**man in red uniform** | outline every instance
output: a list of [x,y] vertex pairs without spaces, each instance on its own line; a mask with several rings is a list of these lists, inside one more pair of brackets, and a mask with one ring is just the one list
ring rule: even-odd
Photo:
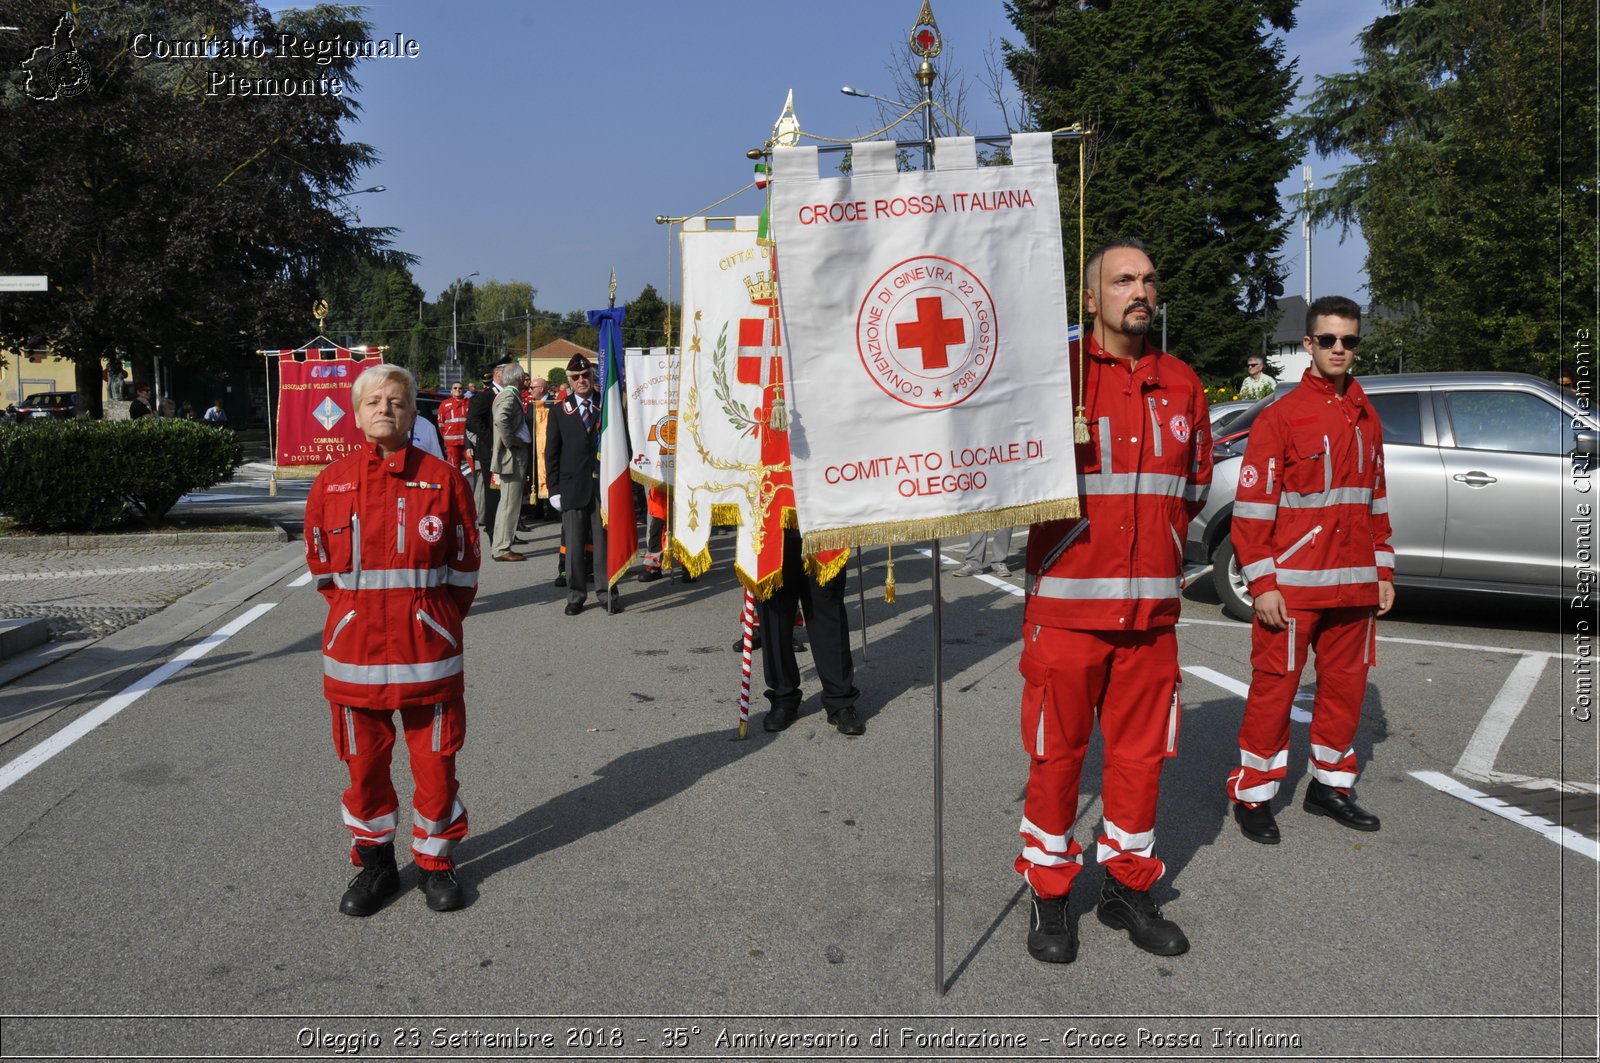
[[1309,649],[1317,656],[1317,685],[1310,734],[1309,782],[1304,809],[1359,831],[1378,831],[1380,819],[1358,807],[1350,795],[1358,770],[1353,746],[1369,669],[1375,658],[1375,617],[1393,608],[1393,564],[1380,419],[1349,372],[1360,337],[1360,308],[1349,298],[1328,295],[1309,306],[1304,343],[1313,360],[1297,388],[1262,412],[1253,428],[1240,471],[1231,531],[1236,557],[1253,597],[1252,678],[1239,738],[1241,764],[1228,777],[1227,789],[1244,836],[1267,845],[1281,841],[1269,804],[1286,774],[1292,704]]
[[452,851],[468,829],[467,813],[459,797],[454,763],[465,733],[462,621],[475,597],[480,561],[475,512],[467,482],[445,462],[408,445],[408,433],[416,414],[416,386],[404,368],[382,363],[361,373],[351,391],[355,420],[368,442],[321,472],[308,495],[304,528],[308,565],[330,607],[321,641],[325,693],[331,705],[335,749],[349,769],[351,782],[343,797],[343,820],[354,838],[349,859],[361,869],[341,899],[341,912],[355,916],[373,915],[399,887],[393,840],[398,821],[398,800],[390,776],[395,711],[400,712],[414,783],[412,851],[428,906],[438,912],[461,907],[462,891],[454,876]]
[[1154,854],[1154,822],[1163,761],[1177,752],[1179,677],[1175,625],[1180,616],[1183,544],[1189,520],[1203,505],[1212,474],[1203,385],[1188,366],[1149,343],[1157,296],[1155,269],[1138,240],[1119,240],[1100,250],[1088,261],[1086,299],[1095,324],[1082,349],[1073,344],[1070,362],[1090,440],[1077,446],[1081,519],[1035,524],[1028,537],[1021,739],[1031,761],[1020,830],[1024,849],[1014,864],[1033,890],[1028,952],[1044,962],[1067,963],[1075,959],[1078,941],[1067,898],[1082,861],[1080,845],[1070,834],[1076,817],[1082,762],[1097,718],[1105,745],[1102,790],[1104,823],[1096,854],[1106,873],[1096,914],[1108,926],[1126,929],[1135,945],[1158,955],[1180,955],[1190,946],[1179,926],[1163,917],[1148,893],[1165,868]]
[[463,397],[463,384],[456,383],[451,385],[449,398],[441,402],[438,412],[438,423],[447,461],[459,469],[463,469],[466,447],[466,423],[468,400]]

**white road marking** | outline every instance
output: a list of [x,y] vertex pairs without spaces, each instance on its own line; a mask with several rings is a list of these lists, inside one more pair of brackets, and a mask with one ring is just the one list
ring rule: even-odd
[[[1025,593],[1024,589],[999,577],[984,573],[971,578],[979,582],[985,583],[1004,591],[1013,596],[1022,597]],[[912,552],[926,558],[932,558],[931,550],[927,548],[913,548]],[[950,557],[942,555],[941,560],[946,567],[959,567],[961,562],[952,561]]]
[[1472,789],[1440,773],[1428,771],[1412,771],[1411,776],[1445,793],[1530,829],[1571,850],[1600,862],[1600,844],[1570,829],[1556,825],[1543,818]]
[[1481,720],[1454,768],[1455,774],[1488,782],[1486,773],[1492,772],[1501,745],[1528,701],[1547,664],[1547,657],[1529,655],[1524,657],[1517,663]]
[[98,727],[111,719],[144,695],[207,654],[274,607],[277,603],[265,603],[254,607],[150,673],[130,685],[52,736],[0,768],[0,793]]
[[1227,692],[1244,699],[1248,694],[1249,688],[1248,684],[1241,682],[1214,670],[1203,666],[1184,666],[1182,670]]
[[232,562],[192,562],[180,564],[169,563],[127,567],[57,572],[10,573],[0,574],[0,582],[8,582],[122,575],[148,573],[177,572],[198,569],[236,568],[241,566]]
[[296,588],[304,586],[310,583],[313,578],[312,572],[307,571],[289,584],[289,587]]

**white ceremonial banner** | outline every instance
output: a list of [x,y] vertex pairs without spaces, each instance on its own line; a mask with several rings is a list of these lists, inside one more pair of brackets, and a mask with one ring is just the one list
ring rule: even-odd
[[776,244],[787,357],[788,400],[797,516],[807,550],[957,535],[1078,515],[1063,255],[1056,174],[1048,132],[1012,137],[1012,164],[978,168],[972,138],[936,140],[934,171],[897,173],[894,142],[856,144],[851,176],[820,178],[816,148],[777,148],[773,158],[771,223]]
[[628,348],[624,351],[628,428],[634,451],[630,464],[630,474],[634,480],[651,487],[672,485],[674,473],[679,367],[678,350],[664,347]]
[[761,372],[778,350],[741,355],[741,332],[754,328],[759,335],[771,336],[764,323],[776,313],[776,296],[771,277],[771,247],[756,243],[757,218],[740,216],[727,228],[709,228],[705,218],[688,219],[681,230],[683,312],[677,455],[671,531],[675,555],[692,576],[704,572],[710,563],[708,542],[712,524],[739,525],[736,564],[745,572],[756,573],[760,545],[751,541],[752,534],[760,534],[761,459],[756,417],[763,393]]

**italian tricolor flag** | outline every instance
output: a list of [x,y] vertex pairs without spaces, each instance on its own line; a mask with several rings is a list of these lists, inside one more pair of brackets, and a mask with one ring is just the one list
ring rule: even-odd
[[601,431],[599,454],[602,519],[607,529],[606,586],[613,587],[624,576],[636,557],[638,532],[630,467],[632,453],[622,401],[624,354],[621,329],[626,309],[613,307],[605,310],[588,312],[589,323],[597,328],[600,359],[601,411]]

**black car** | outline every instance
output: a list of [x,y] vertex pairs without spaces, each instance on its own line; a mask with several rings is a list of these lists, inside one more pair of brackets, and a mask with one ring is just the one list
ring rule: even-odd
[[28,395],[16,408],[19,420],[51,417],[69,419],[75,416],[77,411],[76,392],[54,391]]

